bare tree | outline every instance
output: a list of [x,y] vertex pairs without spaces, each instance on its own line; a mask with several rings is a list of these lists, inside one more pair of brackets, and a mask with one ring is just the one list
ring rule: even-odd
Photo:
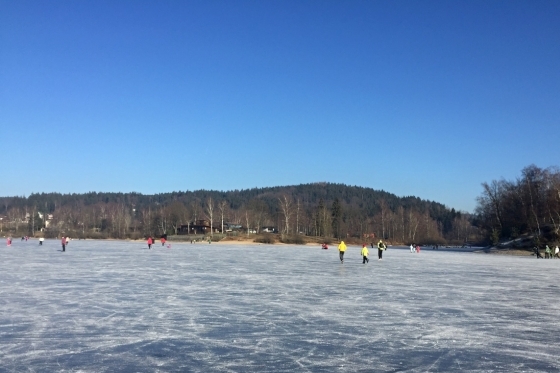
[[158,215],[159,221],[159,226],[162,233],[162,234],[166,234],[167,232],[168,227],[169,223],[169,210],[162,206],[159,211],[159,217]]
[[200,204],[197,200],[193,200],[192,202],[191,200],[191,209],[193,220],[196,224],[196,222],[198,219],[200,212]]
[[260,199],[254,199],[249,202],[249,207],[252,212],[252,215],[254,219],[255,227],[253,227],[257,230],[257,234],[260,230],[266,217],[267,211],[267,204]]
[[130,228],[132,221],[132,217],[129,209],[127,209],[124,205],[123,216],[123,226],[125,238],[129,233]]
[[[331,224],[333,231],[334,235],[335,233],[336,238],[340,239],[341,234],[342,220],[342,206],[338,198],[334,198],[331,209],[331,213],[330,215],[332,219]],[[348,228],[347,226],[346,234],[348,234]]]
[[211,233],[209,234],[213,235],[213,219],[214,203],[212,197],[208,197],[206,205],[206,213],[209,219],[210,223],[210,229]]
[[529,196],[529,204],[531,211],[532,215],[534,219],[537,231],[537,236],[540,236],[541,232],[540,222],[539,221],[540,211],[539,194],[540,185],[542,174],[542,170],[541,170],[535,166],[529,166],[522,171],[523,175],[524,182]]
[[34,236],[35,232],[35,218],[37,214],[37,211],[36,206],[33,206],[30,218],[31,219],[30,223],[31,231],[31,235]]
[[292,208],[293,202],[291,198],[284,194],[281,198],[280,196],[278,199],[280,204],[280,208],[282,212],[284,217],[284,221],[285,225],[284,230],[285,234],[288,235],[290,230],[289,231],[290,218],[292,214]]
[[386,224],[385,226],[386,220],[386,216],[389,209],[385,199],[381,199],[380,202],[381,215],[382,233],[382,238],[385,239],[386,235]]
[[220,212],[221,224],[221,232],[223,235],[224,231],[224,220],[225,214],[227,210],[228,204],[226,200],[222,200],[219,204],[218,207]]
[[554,228],[554,231],[558,236],[560,232],[560,173],[557,169],[556,172],[549,173],[547,182],[548,190],[547,207],[549,216]]
[[400,225],[402,241],[403,245],[405,242],[405,219],[404,208],[403,206],[399,206],[398,211],[398,215],[400,216],[400,220],[401,226]]
[[300,201],[298,197],[296,204],[296,234],[299,234],[300,230],[299,225],[299,221],[300,205]]
[[431,220],[430,214],[428,210],[426,210],[423,215],[424,219],[425,229],[425,238],[427,239],[431,238],[430,226]]
[[142,219],[143,231],[144,235],[151,235],[153,234],[152,229],[152,216],[151,207],[147,207],[149,208],[147,209],[142,210]]
[[420,220],[416,212],[414,212],[411,208],[409,211],[410,237],[414,243],[415,239],[417,230]]
[[174,201],[172,204],[167,207],[169,219],[169,221],[174,231],[174,234],[177,235],[179,228],[183,222],[185,217],[186,208],[185,208],[184,204],[178,201]]
[[504,229],[503,228],[502,217],[502,209],[501,205],[504,188],[503,187],[504,183],[493,180],[490,185],[485,182],[482,184],[484,191],[483,196],[479,197],[479,201],[482,200],[486,200],[488,205],[492,207],[497,222],[500,230]]
[[316,236],[322,236],[326,237],[330,235],[331,219],[331,215],[328,210],[323,200],[321,198],[318,205],[315,219],[316,225]]
[[250,229],[249,216],[249,210],[247,209],[245,209],[244,213],[246,224],[247,236],[249,236]]

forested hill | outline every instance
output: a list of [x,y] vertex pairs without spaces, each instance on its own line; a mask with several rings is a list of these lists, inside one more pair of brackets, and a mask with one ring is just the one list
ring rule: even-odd
[[412,209],[422,213],[429,211],[431,217],[444,222],[449,217],[454,218],[456,214],[454,209],[450,209],[440,203],[430,201],[411,196],[403,197],[398,197],[394,194],[369,188],[322,182],[318,183],[227,191],[211,191],[207,190],[170,192],[152,195],[145,195],[134,192],[128,193],[92,192],[80,194],[40,193],[34,193],[27,197],[0,197],[0,214],[7,215],[8,210],[15,208],[25,211],[35,208],[44,213],[54,213],[58,209],[64,207],[71,207],[88,206],[102,204],[121,204],[133,206],[138,210],[148,207],[164,206],[176,201],[181,202],[187,207],[197,202],[202,209],[210,197],[216,203],[225,200],[231,210],[240,210],[256,199],[264,201],[271,212],[277,212],[280,208],[278,198],[287,195],[295,202],[300,201],[302,208],[310,208],[317,207],[321,201],[326,207],[331,206],[336,198],[347,208],[361,210],[368,216],[373,216],[381,212],[383,202],[391,211],[397,211],[400,206],[407,210]]
[[[59,229],[77,229],[78,224],[85,233],[86,228],[105,231],[111,236],[120,237],[127,236],[131,227],[143,234],[156,234],[178,229],[182,225],[202,219],[235,223],[258,230],[264,226],[272,226],[289,234],[298,232],[311,235],[330,236],[360,235],[371,233],[405,241],[422,239],[436,241],[446,238],[465,239],[467,217],[439,203],[414,197],[398,197],[394,194],[369,188],[330,183],[314,183],[291,186],[284,186],[227,191],[216,191],[202,190],[145,195],[138,193],[101,193],[93,192],[80,194],[41,193],[23,197],[0,197],[0,213],[10,221],[19,217],[52,214]],[[122,222],[116,223],[119,218]]]

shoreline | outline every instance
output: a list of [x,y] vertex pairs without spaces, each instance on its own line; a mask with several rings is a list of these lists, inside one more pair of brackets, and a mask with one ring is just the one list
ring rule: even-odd
[[473,252],[477,253],[484,254],[501,255],[520,256],[534,256],[533,252],[521,249],[501,248],[494,247],[490,247],[490,248],[483,249],[475,251]]
[[[255,246],[264,245],[285,246],[314,247],[321,248],[321,242],[307,242],[303,244],[283,243],[284,242],[265,243],[255,242],[253,238],[241,238],[237,237],[234,239],[222,239],[218,241],[211,241],[211,244],[216,245]],[[469,252],[477,254],[505,255],[508,256],[527,257],[534,256],[533,252],[517,248],[500,248],[493,246],[494,247],[480,248]],[[146,243],[146,239],[141,239],[95,238],[70,238],[70,241],[116,241],[140,243]],[[180,240],[171,239],[166,242],[168,244],[178,243],[182,244],[203,245],[209,245],[208,241],[198,241],[192,244],[190,239]],[[331,243],[329,249],[333,250],[337,250],[337,243]],[[351,244],[347,243],[347,247],[356,247],[361,248],[361,244]],[[49,238],[44,241],[51,240],[59,241],[59,238]],[[29,237],[29,240],[39,240],[35,237]],[[19,239],[12,238],[15,244]],[[159,244],[159,240],[156,240],[155,244]],[[389,245],[392,246],[402,246],[400,245]],[[7,236],[2,237],[7,239]]]
[[[299,244],[285,243],[277,241],[273,243],[262,243],[253,241],[256,238],[237,238],[235,239],[222,239],[218,241],[211,241],[211,245],[251,245],[249,246],[264,245],[291,246],[312,247],[321,247],[321,242],[307,242],[303,244]],[[108,238],[74,238],[70,237],[70,242],[75,241],[119,241],[123,242],[146,243],[146,239],[130,239]],[[191,244],[191,240],[190,239],[178,240],[176,239],[166,240],[166,244],[180,243],[183,244]],[[208,241],[202,241],[193,242],[192,244],[202,245],[209,245]],[[45,241],[60,241],[60,238],[45,238]],[[40,239],[36,237],[29,237],[29,241],[33,240],[37,241]],[[329,245],[330,247],[336,249],[338,243]],[[155,239],[153,244],[158,244],[160,243],[159,239]],[[347,246],[357,246],[361,247],[360,245],[354,244],[347,244]],[[13,241],[19,241],[19,238],[15,240],[12,236]],[[3,238],[5,239],[9,236],[5,236]]]

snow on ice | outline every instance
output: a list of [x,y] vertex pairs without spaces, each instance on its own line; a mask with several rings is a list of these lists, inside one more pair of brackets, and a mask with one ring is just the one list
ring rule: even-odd
[[425,250],[415,255],[406,248],[390,248],[379,262],[371,249],[369,264],[362,264],[359,247],[350,246],[341,265],[336,248],[261,245],[173,244],[171,248],[156,246],[151,250],[141,242],[95,241],[71,241],[63,254],[57,240],[16,242],[10,247],[0,248],[0,372],[370,372],[439,372],[460,371],[483,372],[560,372],[560,308],[558,280],[560,261],[459,252]]

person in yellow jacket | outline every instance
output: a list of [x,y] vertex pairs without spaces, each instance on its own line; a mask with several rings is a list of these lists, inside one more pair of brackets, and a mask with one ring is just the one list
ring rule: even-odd
[[367,263],[365,262],[369,263],[369,261],[368,256],[369,252],[367,248],[366,244],[363,244],[362,251],[361,249],[361,254],[363,258],[363,264]]
[[344,254],[347,248],[344,242],[345,241],[341,241],[339,245],[338,244],[339,256],[341,263],[343,263],[343,260]]

